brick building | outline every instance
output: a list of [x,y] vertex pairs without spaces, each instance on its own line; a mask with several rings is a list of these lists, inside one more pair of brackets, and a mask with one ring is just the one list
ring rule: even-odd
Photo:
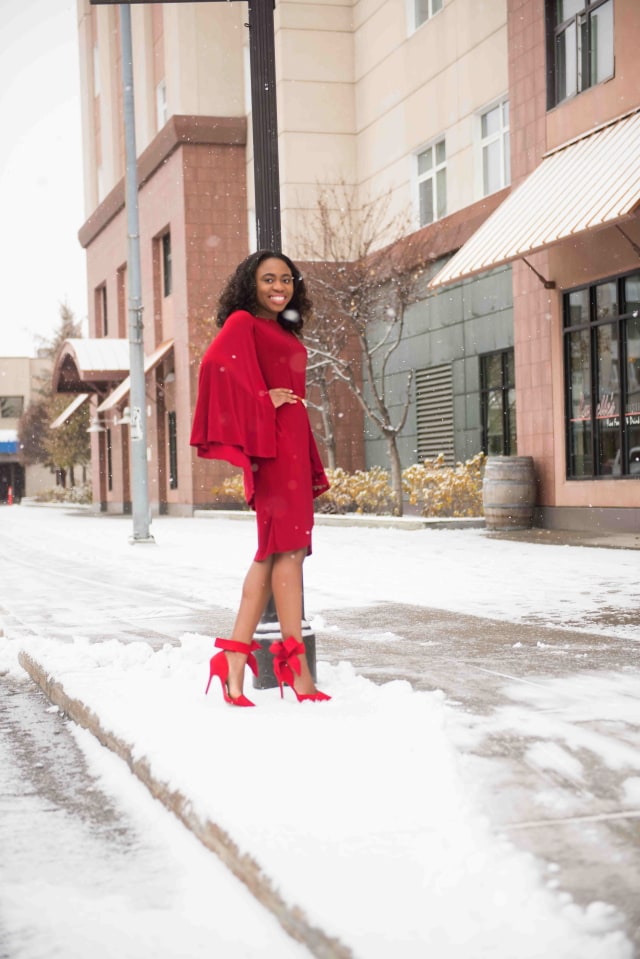
[[640,529],[640,318],[640,66],[636,53],[640,35],[640,7],[635,0],[566,0],[558,5],[508,0],[512,194],[437,275],[432,286],[454,283],[510,262],[512,273],[518,449],[534,457],[539,484],[538,515],[542,526]]
[[[625,156],[624,174],[611,170],[629,202],[621,215],[525,246],[481,255],[486,238],[494,242],[519,193],[557,153],[577,159],[574,139],[595,143],[604,124],[629,133],[640,105],[640,70],[633,52],[640,37],[640,9],[635,0],[413,0],[364,0],[327,3],[281,0],[274,9],[284,250],[293,255],[322,185],[348,182],[365,197],[391,192],[394,211],[411,211],[411,226],[401,242],[405,263],[424,268],[424,296],[409,309],[407,335],[392,361],[389,392],[400,397],[408,368],[415,372],[416,390],[400,446],[404,466],[442,451],[449,461],[485,452],[533,454],[540,483],[540,520],[548,525],[638,524],[640,487],[635,470],[634,369],[633,275],[637,264],[637,163],[622,135],[616,143]],[[153,509],[185,513],[208,502],[223,466],[199,462],[187,446],[199,355],[214,330],[211,319],[221,282],[255,243],[246,13],[242,3],[138,4],[132,8],[147,387],[150,487]],[[91,339],[126,338],[126,238],[118,9],[78,0],[84,123],[86,221],[79,234],[87,253]],[[128,508],[127,370],[111,380],[95,376],[89,393],[95,416],[93,498],[109,511]],[[383,440],[349,415],[340,422],[339,463],[347,468],[386,463]],[[601,165],[579,167],[587,195],[598,199],[604,178]],[[620,388],[605,389],[598,349],[608,344]],[[606,333],[594,302],[604,297],[616,312]],[[540,187],[536,209],[545,220],[545,188]],[[70,378],[87,384],[90,371],[76,368]],[[582,302],[583,323],[572,324]]]

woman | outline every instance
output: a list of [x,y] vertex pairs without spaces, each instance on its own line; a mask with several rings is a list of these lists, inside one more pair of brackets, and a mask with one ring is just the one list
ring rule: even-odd
[[238,706],[254,706],[242,693],[245,663],[257,674],[253,636],[269,598],[273,594],[283,639],[270,647],[281,694],[285,683],[292,687],[298,700],[322,701],[331,698],[315,688],[302,643],[302,563],[311,548],[314,498],[329,488],[310,426],[305,405],[306,350],[298,337],[311,306],[300,271],[287,256],[269,251],[260,251],[247,257],[237,268],[220,296],[217,321],[221,329],[203,357],[191,439],[200,457],[222,459],[243,469],[246,500],[257,511],[258,549],[244,582],[241,602],[230,639],[216,639],[215,646],[223,650],[211,659],[208,689],[213,676],[219,677],[225,701]]

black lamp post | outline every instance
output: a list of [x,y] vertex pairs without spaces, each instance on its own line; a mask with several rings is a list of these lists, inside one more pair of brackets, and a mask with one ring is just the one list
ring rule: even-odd
[[249,0],[249,32],[254,172],[257,248],[281,252],[281,221],[275,68],[275,50],[273,16],[274,0]]
[[[276,0],[249,0],[249,15],[251,94],[253,122],[254,172],[256,215],[257,249],[270,249],[277,252],[281,252],[281,232],[275,69],[275,52],[273,16]],[[124,0],[90,0],[90,5],[105,5],[125,7],[150,2],[169,3],[194,2],[194,0]],[[195,0],[195,2],[212,2],[212,0]],[[229,0],[213,0],[213,2],[229,2]]]
[[[257,248],[281,252],[281,220],[275,68],[275,47],[273,17],[275,0],[249,0],[249,24],[252,121],[254,156],[254,176]],[[280,638],[274,601],[271,597],[254,637],[262,645],[257,654],[260,670],[253,683],[256,688],[269,688],[276,685],[271,656],[267,651],[272,641]],[[125,146],[133,156],[127,156],[128,183],[126,193],[127,201],[137,224],[137,191],[133,98],[133,74],[130,70],[129,108],[125,110]],[[91,5],[116,5],[121,6],[122,56],[132,60],[129,5],[150,2],[193,2],[193,0],[118,0],[90,0]],[[303,617],[303,635],[309,666],[314,679],[316,674],[315,636]],[[131,309],[136,315],[136,338],[138,346],[142,343],[142,304],[139,290]],[[135,387],[144,391],[144,373],[139,361],[131,371],[132,397]],[[130,255],[135,259],[139,254],[137,234],[132,245],[130,236]],[[133,504],[135,512],[148,513],[148,502]],[[146,481],[146,461],[139,468],[145,470]],[[195,0],[195,2],[212,2],[212,0]],[[141,379],[140,383],[134,383],[134,378]],[[139,485],[145,491],[144,482]]]

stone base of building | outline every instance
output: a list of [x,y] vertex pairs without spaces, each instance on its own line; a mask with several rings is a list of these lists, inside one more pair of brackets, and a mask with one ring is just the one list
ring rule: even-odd
[[536,507],[534,513],[534,526],[546,529],[598,532],[640,533],[640,508],[578,507]]

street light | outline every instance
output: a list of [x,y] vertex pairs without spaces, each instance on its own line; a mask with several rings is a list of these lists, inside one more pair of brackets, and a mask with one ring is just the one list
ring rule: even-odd
[[[144,356],[139,235],[138,193],[131,21],[130,5],[148,0],[90,0],[91,5],[116,5],[120,7],[125,140],[125,187],[128,241],[130,378],[131,424],[130,430],[133,534],[130,543],[154,543],[149,530],[151,521],[148,490]],[[249,26],[254,156],[257,248],[281,252],[281,230],[275,70],[275,48],[273,18],[274,0],[249,0]],[[155,0],[155,2],[187,2],[187,0]]]
[[[146,424],[144,414],[144,364],[138,214],[137,160],[136,154],[130,5],[149,0],[128,0],[124,4],[114,0],[90,0],[91,5],[116,5],[120,6],[126,161],[126,201],[130,264],[129,326],[131,365],[131,424],[132,510],[134,521],[134,534],[131,542],[154,542],[148,531],[150,522],[146,455]],[[276,0],[249,0],[249,34],[256,226],[257,248],[281,252],[281,220],[275,68],[275,45],[273,15]],[[261,646],[258,656],[260,662],[261,688],[276,685],[268,648],[272,640],[280,636],[275,630],[277,617],[272,596],[254,636]],[[303,638],[311,671],[315,680],[315,636],[303,617]],[[159,3],[174,2],[229,2],[229,0],[154,0]]]
[[[251,83],[252,125],[254,153],[254,176],[257,249],[267,249],[281,253],[281,220],[275,68],[275,46],[273,16],[276,0],[249,0],[248,21]],[[151,2],[161,3],[202,2],[230,2],[230,0],[129,0],[123,3],[118,0],[90,0],[91,5],[120,6],[123,29],[122,42],[124,71],[124,30],[128,28],[130,48],[131,42],[130,5]],[[124,22],[125,8],[129,15],[128,24]],[[128,122],[125,112],[125,127]],[[133,79],[130,88],[133,92]]]
[[147,442],[143,332],[138,197],[137,156],[135,133],[135,121],[131,11],[127,4],[120,4],[125,143],[125,203],[127,216],[129,299],[130,391],[130,430],[133,534],[129,541],[133,544],[155,542],[149,530],[151,520],[148,491]]

